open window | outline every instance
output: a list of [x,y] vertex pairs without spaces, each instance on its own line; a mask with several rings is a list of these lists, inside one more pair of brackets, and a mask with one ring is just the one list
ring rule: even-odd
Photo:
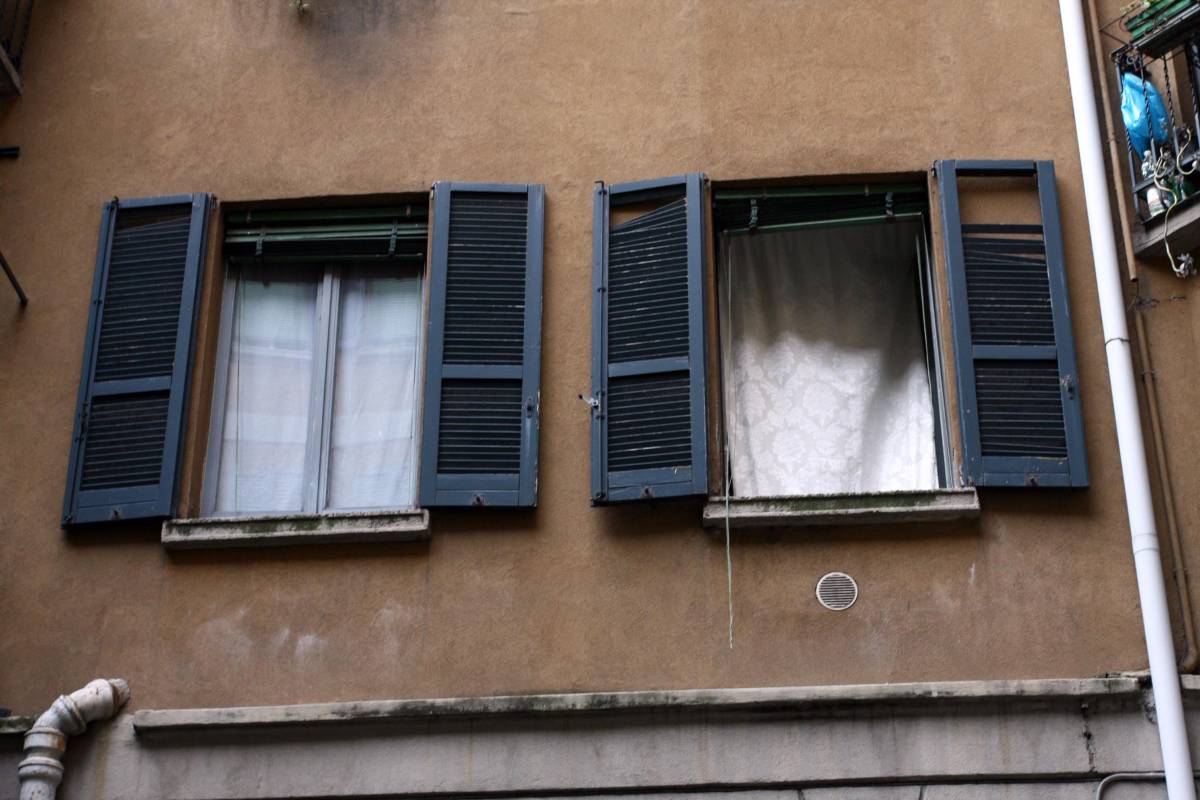
[[[928,180],[806,184],[744,181],[713,187],[699,174],[596,189],[593,349],[593,504],[708,495],[705,524],[772,525],[951,519],[979,514],[975,486],[1086,487],[1087,474],[1053,165],[1034,161],[948,161],[937,164],[940,241],[933,242]],[[1001,177],[1033,200],[1033,220],[1007,220],[1005,206],[963,216],[958,177],[982,180],[985,195]]]
[[840,495],[929,491],[947,486],[941,359],[927,248],[927,198],[924,183],[714,190],[714,204],[723,463],[720,493],[741,497]]

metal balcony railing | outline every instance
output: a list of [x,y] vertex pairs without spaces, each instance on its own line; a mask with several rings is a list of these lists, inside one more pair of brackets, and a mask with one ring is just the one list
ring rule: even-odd
[[1194,261],[1187,253],[1195,248],[1200,231],[1200,130],[1200,0],[1141,0],[1125,15],[1100,29],[1120,46],[1110,52],[1121,106],[1114,133],[1125,138],[1130,197],[1142,225],[1132,233],[1137,254],[1165,255],[1180,276],[1194,273]]

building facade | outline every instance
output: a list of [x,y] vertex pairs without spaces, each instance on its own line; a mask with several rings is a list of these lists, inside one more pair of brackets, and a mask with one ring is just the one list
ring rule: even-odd
[[[1060,11],[1049,2],[895,3],[333,0],[189,3],[71,1],[37,4],[23,48],[19,95],[0,106],[0,137],[21,155],[0,165],[0,245],[30,302],[0,292],[1,703],[17,715],[0,723],[0,797],[14,797],[28,718],[97,676],[126,679],[133,697],[117,717],[69,743],[63,797],[234,798],[431,795],[747,794],[810,798],[1165,797],[1154,779],[1102,782],[1111,774],[1162,769],[1080,162]],[[1119,247],[1144,390],[1140,400],[1185,707],[1200,693],[1188,562],[1200,557],[1196,472],[1194,279],[1178,279],[1156,251]],[[1106,45],[1097,33],[1091,56],[1104,107],[1121,119]],[[1123,211],[1111,220],[1122,244],[1143,229]],[[1105,0],[1089,16],[1089,35],[1122,10]],[[1115,203],[1129,168],[1110,158]]]

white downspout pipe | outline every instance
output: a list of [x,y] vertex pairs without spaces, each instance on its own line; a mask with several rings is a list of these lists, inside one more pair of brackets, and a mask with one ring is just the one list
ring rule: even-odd
[[24,745],[25,757],[18,766],[18,776],[20,784],[20,800],[54,800],[64,772],[62,757],[65,752],[67,737],[81,733],[89,722],[114,716],[129,699],[130,691],[126,681],[119,679],[96,679],[68,696],[60,696],[45,713],[40,716],[25,736]]
[[1195,790],[1172,633],[1160,557],[1121,282],[1098,118],[1081,0],[1059,0],[1085,196],[1126,501],[1163,764],[1169,800],[1195,800]]

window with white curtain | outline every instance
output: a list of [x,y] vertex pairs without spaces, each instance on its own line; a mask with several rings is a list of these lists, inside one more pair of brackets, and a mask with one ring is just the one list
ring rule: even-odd
[[725,462],[722,481],[731,495],[745,497],[828,495],[931,490],[945,485],[944,419],[933,293],[927,270],[924,198],[915,190],[899,215],[890,197],[857,188],[859,196],[840,197],[834,189],[801,190],[778,199],[766,193],[746,207],[745,193],[733,192],[723,207],[718,193],[718,302]]
[[220,451],[209,453],[209,513],[239,515],[412,508],[416,503],[418,399],[422,297],[420,268],[413,264],[336,262],[328,265],[301,263],[244,264],[229,271],[225,293],[221,359],[218,366],[211,441]]

